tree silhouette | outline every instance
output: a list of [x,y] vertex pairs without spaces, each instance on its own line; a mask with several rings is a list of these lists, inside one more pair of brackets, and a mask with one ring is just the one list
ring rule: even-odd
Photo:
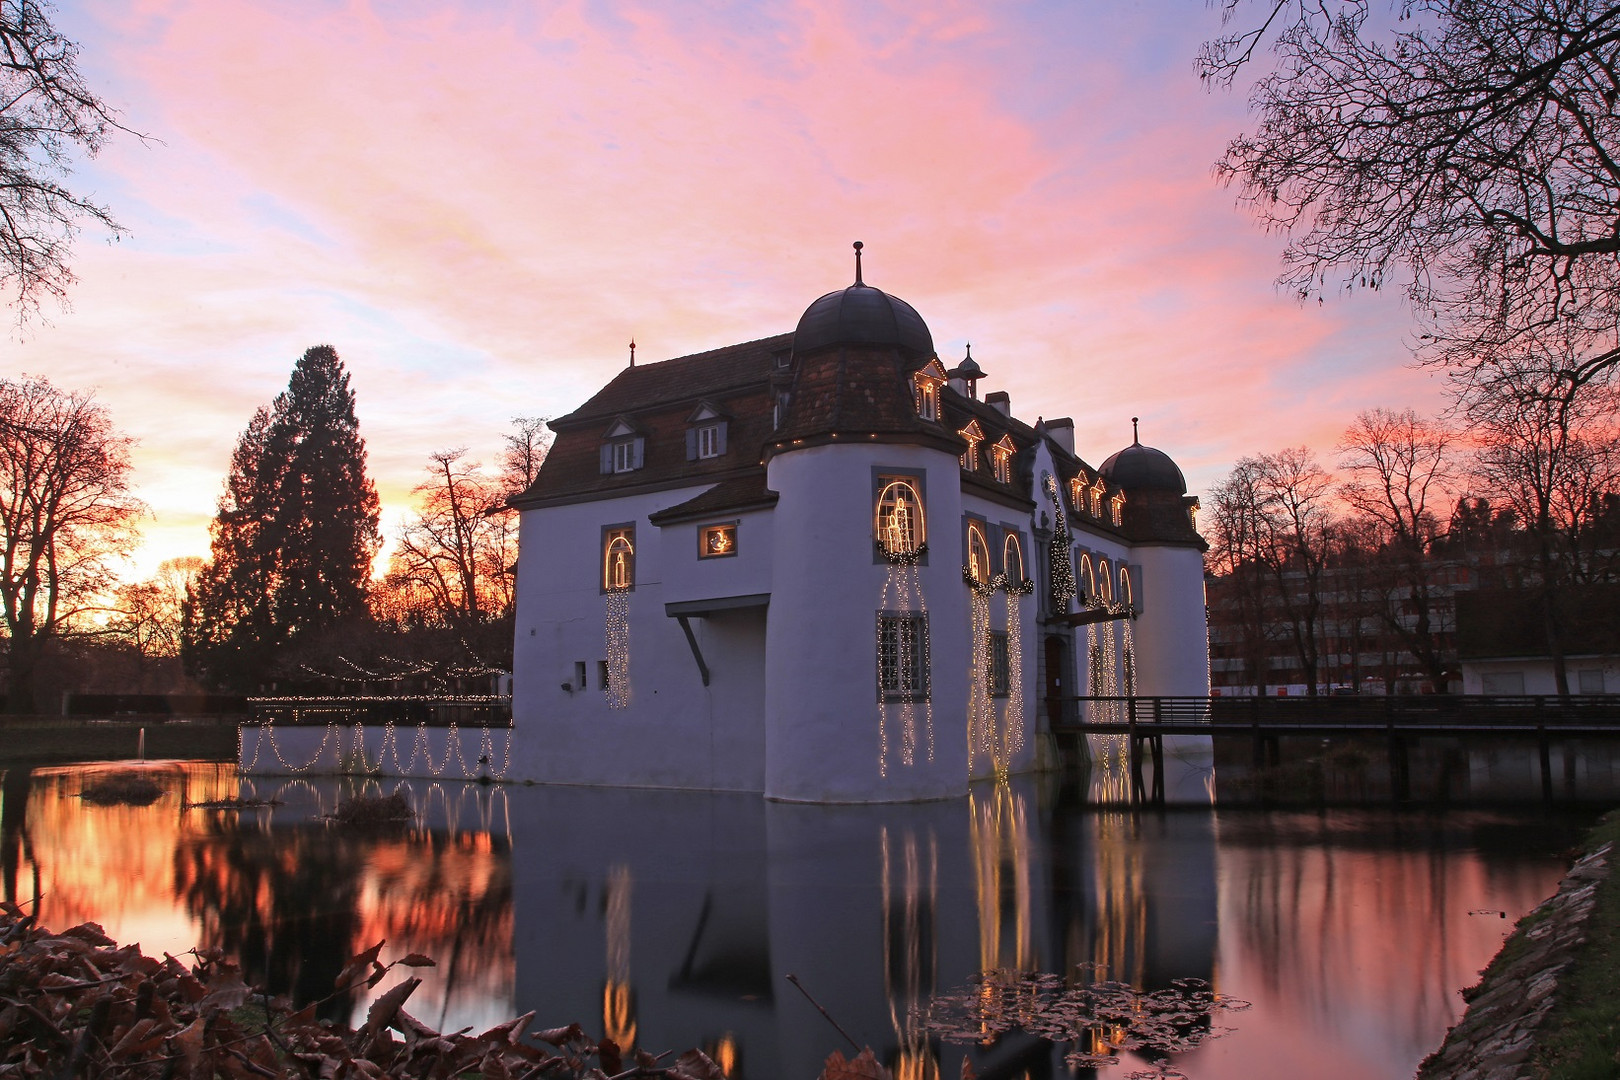
[[221,687],[249,689],[267,679],[279,653],[353,618],[364,618],[371,560],[379,545],[377,494],[366,473],[366,449],[358,427],[348,375],[334,348],[322,345],[307,350],[294,369],[288,387],[269,408],[258,410],[237,444],[212,532],[212,555],[186,605],[183,632],[186,666],[198,677]]

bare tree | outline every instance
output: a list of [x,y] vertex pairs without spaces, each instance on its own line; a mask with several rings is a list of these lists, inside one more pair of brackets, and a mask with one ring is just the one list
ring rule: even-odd
[[1329,504],[1333,481],[1307,448],[1300,447],[1238,460],[1231,475],[1211,492],[1214,555],[1239,575],[1237,582],[1259,625],[1280,630],[1297,659],[1309,694],[1317,693],[1323,638],[1324,585],[1335,525]]
[[515,532],[509,519],[516,514],[504,505],[508,493],[500,479],[485,472],[477,462],[467,461],[465,447],[430,454],[429,479],[414,489],[419,499],[417,512],[400,531],[389,569],[390,588],[406,598],[413,594],[427,601],[436,617],[449,625],[472,624],[502,613],[511,605],[512,593],[507,569],[515,558]]
[[108,623],[108,629],[122,639],[135,657],[137,692],[146,692],[150,670],[155,662],[178,658],[181,652],[184,604],[206,562],[197,555],[164,560],[152,578],[118,587],[115,596],[115,613]]
[[114,130],[124,130],[114,111],[91,91],[78,71],[78,47],[53,28],[48,5],[41,0],[0,0],[0,288],[9,293],[21,321],[37,311],[43,296],[62,300],[75,278],[68,266],[72,241],[86,220],[109,230],[115,236],[123,232],[106,207],[65,187],[75,153],[94,157]]
[[551,445],[553,435],[546,427],[547,417],[513,417],[512,423],[513,430],[503,436],[503,447],[499,459],[502,483],[509,495],[521,494],[533,483]]
[[1404,288],[1425,328],[1423,357],[1468,372],[1574,341],[1567,365],[1575,382],[1608,377],[1620,356],[1620,133],[1620,6],[1598,0],[1400,0],[1393,27],[1379,27],[1359,0],[1221,0],[1228,33],[1205,46],[1199,65],[1206,82],[1228,85],[1269,41],[1276,64],[1256,80],[1250,100],[1258,127],[1232,140],[1217,169],[1268,228],[1288,234],[1280,284],[1307,298],[1337,288],[1382,288],[1404,269]]
[[1560,696],[1569,693],[1565,648],[1564,597],[1572,587],[1616,578],[1611,496],[1620,492],[1620,391],[1581,380],[1560,356],[1498,369],[1488,384],[1476,385],[1460,402],[1477,444],[1475,479],[1497,504],[1511,509],[1530,539],[1536,571],[1534,585],[1541,595],[1546,640]]
[[1339,466],[1349,477],[1338,492],[1367,533],[1366,586],[1383,594],[1375,612],[1383,627],[1420,663],[1437,694],[1446,691],[1450,654],[1438,616],[1441,598],[1436,579],[1436,545],[1441,530],[1432,506],[1448,506],[1459,482],[1460,435],[1445,423],[1417,416],[1413,410],[1392,411],[1380,408],[1362,412],[1344,433],[1338,446]]
[[143,505],[129,493],[129,439],[116,431],[106,410],[87,393],[60,391],[45,380],[26,378],[20,381],[0,380],[0,594],[8,638],[9,710],[18,714],[37,711],[36,678],[44,651],[91,612],[103,610],[114,561],[132,549]]

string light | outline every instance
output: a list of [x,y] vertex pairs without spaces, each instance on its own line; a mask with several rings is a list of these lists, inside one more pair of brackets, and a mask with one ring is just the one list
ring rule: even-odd
[[[933,719],[930,686],[932,664],[926,602],[917,565],[926,547],[920,543],[908,549],[883,544],[888,567],[885,583],[880,596],[877,623],[877,650],[880,679],[882,674],[885,618],[894,620],[898,702],[889,702],[886,687],[880,686],[879,707],[880,777],[886,778],[890,760],[889,733],[891,704],[896,706],[895,726],[899,726],[899,763],[910,768],[915,763],[920,743],[924,748],[928,763],[934,759]],[[920,723],[916,697],[921,693]],[[917,685],[910,685],[914,675],[919,677]],[[916,533],[906,533],[907,537],[914,542]]]
[[1042,486],[1053,506],[1054,524],[1052,535],[1049,541],[1050,590],[1053,612],[1059,614],[1066,614],[1070,601],[1077,593],[1070,553],[1071,540],[1060,493],[1055,480],[1049,472],[1044,472],[1042,480]]
[[606,595],[605,625],[607,660],[607,703],[610,709],[626,709],[631,702],[630,660],[629,588],[610,590]]
[[[334,720],[326,724],[322,739],[311,758],[301,763],[290,761],[280,746],[273,720],[258,725],[251,759],[246,761],[245,734],[239,729],[238,764],[244,773],[256,772],[261,751],[267,744],[282,770],[295,775],[309,772],[319,763],[329,746],[334,748],[339,772],[364,775],[418,775],[417,762],[435,777],[442,776],[455,761],[462,779],[486,778],[504,780],[512,764],[512,728],[507,728],[500,763],[496,763],[496,744],[491,728],[481,725],[477,757],[469,757],[465,751],[460,726],[454,720],[443,730],[446,736],[443,760],[434,761],[428,724],[419,722],[409,757],[402,759],[397,727],[392,719],[385,723],[374,761],[366,751],[364,724],[354,723],[347,753],[344,749],[345,737],[342,727]],[[301,711],[294,710],[295,724]]]

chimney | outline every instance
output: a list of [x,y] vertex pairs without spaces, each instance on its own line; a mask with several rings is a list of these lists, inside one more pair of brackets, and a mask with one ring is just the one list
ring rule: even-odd
[[1010,418],[1011,414],[1010,405],[1010,395],[1004,391],[992,391],[985,396],[985,402],[1005,416]]
[[1072,455],[1076,453],[1075,446],[1074,421],[1068,417],[1045,420],[1046,434],[1060,447]]

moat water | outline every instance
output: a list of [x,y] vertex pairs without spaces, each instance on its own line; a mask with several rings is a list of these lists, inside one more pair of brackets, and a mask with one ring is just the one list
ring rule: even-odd
[[[384,939],[384,960],[418,951],[438,960],[405,1008],[440,1029],[482,1028],[533,1009],[538,1027],[579,1021],[591,1032],[655,1052],[703,1046],[737,1078],[814,1078],[828,1053],[850,1045],[787,977],[793,975],[847,1033],[907,1080],[959,1076],[967,1054],[980,1077],[1406,1078],[1461,1014],[1462,997],[1518,917],[1554,891],[1569,850],[1596,815],[1613,762],[1580,757],[1581,805],[1544,805],[1532,753],[1509,747],[1494,755],[1469,800],[1390,807],[1347,751],[1305,780],[1282,778],[1304,805],[1135,807],[1106,803],[1108,778],[1030,779],[976,788],[968,799],[911,806],[821,807],[768,803],[754,796],[362,779],[246,779],[230,763],[148,762],[3,769],[0,858],[5,898],[32,904],[52,929],[91,920],[153,955],[217,946],[238,958],[248,978],[305,1001],[326,998],[346,957]],[[380,835],[345,832],[324,819],[345,796],[404,792],[415,816],[405,828]],[[100,776],[135,770],[156,781],[164,793],[148,806],[96,806],[78,795]],[[392,983],[325,1003],[327,1015],[352,1020]],[[231,797],[274,804],[232,811],[194,805]],[[1372,802],[1349,806],[1340,789],[1360,784]],[[985,971],[1051,973],[1045,981],[1004,975],[973,981]]]

